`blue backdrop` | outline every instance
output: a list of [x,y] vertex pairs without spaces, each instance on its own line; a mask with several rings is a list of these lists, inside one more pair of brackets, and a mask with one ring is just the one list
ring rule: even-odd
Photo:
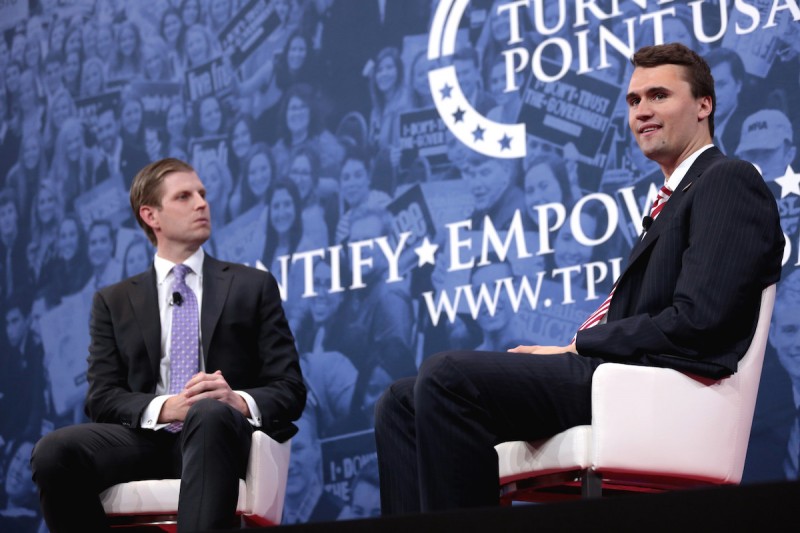
[[800,8],[795,0],[614,1],[514,0],[9,0],[0,3],[0,344],[0,452],[0,529],[35,531],[42,523],[27,461],[34,441],[55,428],[84,421],[89,302],[95,289],[147,269],[154,253],[132,218],[126,194],[134,173],[151,160],[172,155],[192,162],[207,187],[215,231],[205,250],[214,256],[271,270],[279,281],[311,394],[293,448],[284,522],[289,523],[371,516],[379,512],[372,411],[375,400],[392,380],[414,373],[424,358],[446,347],[504,350],[519,343],[565,343],[607,294],[639,232],[642,217],[664,178],[655,164],[642,157],[628,130],[624,96],[632,51],[646,44],[681,41],[707,57],[717,82],[716,143],[725,152],[757,163],[779,206],[787,244],[744,482],[798,478],[800,381],[800,173],[796,142],[800,120]]

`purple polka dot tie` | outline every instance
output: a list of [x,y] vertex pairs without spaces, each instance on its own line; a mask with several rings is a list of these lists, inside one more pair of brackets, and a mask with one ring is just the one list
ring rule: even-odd
[[[179,264],[172,269],[174,279],[171,289],[172,294],[177,293],[181,294],[181,299],[173,298],[172,313],[172,324],[170,350],[170,373],[169,394],[178,394],[183,390],[185,385],[199,370],[199,320],[197,300],[195,294],[186,284],[185,277],[191,270],[187,265]],[[174,432],[181,431],[182,423],[176,422],[167,426],[167,431]]]

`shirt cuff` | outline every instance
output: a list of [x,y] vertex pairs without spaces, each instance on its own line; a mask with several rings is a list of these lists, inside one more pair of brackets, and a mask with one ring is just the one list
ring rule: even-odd
[[232,392],[234,392],[239,395],[244,399],[248,406],[251,415],[248,420],[252,426],[256,427],[262,427],[262,419],[260,411],[254,400],[251,395],[245,392],[236,390]]
[[167,423],[158,423],[158,419],[162,408],[167,399],[175,395],[160,395],[153,399],[143,413],[140,422],[140,427],[144,429],[160,430],[170,424]]

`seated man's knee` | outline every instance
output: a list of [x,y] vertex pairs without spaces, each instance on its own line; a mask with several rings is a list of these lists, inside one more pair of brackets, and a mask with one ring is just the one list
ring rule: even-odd
[[418,380],[421,383],[426,383],[440,378],[443,374],[446,375],[451,374],[453,362],[458,356],[459,351],[446,351],[439,352],[425,359],[419,369]]
[[375,422],[376,426],[380,425],[383,421],[398,414],[409,410],[412,396],[415,378],[411,377],[398,380],[388,386],[378,399],[374,408]]
[[31,455],[31,470],[36,483],[46,482],[55,477],[61,476],[80,459],[80,448],[76,445],[76,441],[70,437],[72,428],[62,428],[62,429],[51,432],[41,438],[35,445]]
[[374,407],[375,423],[376,425],[380,424],[380,421],[385,420],[386,416],[391,413],[396,411],[399,406],[399,402],[394,389],[397,384],[390,384],[377,400]]
[[234,415],[234,410],[223,402],[215,399],[207,398],[198,401],[193,405],[188,410],[184,424],[208,424],[223,423],[231,419]]
[[469,353],[457,351],[447,351],[437,353],[424,361],[421,365],[417,379],[417,385],[414,390],[414,402],[420,412],[445,402],[454,395],[458,396],[471,395],[473,391],[469,376],[470,365],[465,364],[465,358],[469,357]]

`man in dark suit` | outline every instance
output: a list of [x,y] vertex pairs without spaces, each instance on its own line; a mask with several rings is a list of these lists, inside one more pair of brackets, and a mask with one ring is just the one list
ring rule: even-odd
[[645,155],[659,164],[672,195],[651,211],[652,223],[633,248],[628,265],[619,278],[605,315],[596,313],[596,324],[580,331],[568,346],[520,346],[505,352],[443,352],[424,361],[417,377],[394,383],[379,401],[376,412],[376,436],[381,479],[382,510],[386,514],[498,505],[498,464],[494,446],[502,441],[544,439],[571,427],[591,423],[591,378],[596,368],[606,362],[667,367],[715,379],[733,374],[753,335],[762,289],[778,280],[784,243],[775,201],[755,168],[746,162],[728,159],[713,144],[714,83],[707,63],[684,45],[674,43],[640,49],[633,57],[634,68],[627,96],[630,128]]
[[[139,222],[158,249],[150,270],[96,292],[92,307],[86,411],[93,423],[57,429],[39,441],[32,456],[33,476],[39,490],[44,517],[51,531],[102,531],[108,526],[97,494],[114,483],[151,478],[181,478],[178,520],[179,531],[188,531],[229,528],[234,525],[239,479],[245,476],[252,432],[263,431],[279,442],[287,440],[297,431],[292,422],[302,413],[306,395],[293,338],[282,309],[276,281],[271,274],[235,264],[218,261],[205,254],[201,246],[210,236],[210,215],[203,184],[190,165],[172,158],[150,164],[137,174],[131,189],[131,204]],[[192,378],[176,383],[188,345],[193,348]],[[182,325],[186,344],[180,345],[181,329]]]
[[97,118],[96,135],[103,159],[99,164],[96,174],[96,183],[111,177],[120,176],[126,191],[130,189],[135,172],[149,162],[149,158],[143,148],[125,141],[120,134],[119,110],[115,106],[106,108],[100,111]]
[[25,294],[30,285],[30,279],[26,251],[29,241],[19,222],[20,213],[12,191],[7,189],[0,191],[0,297],[7,298],[14,294]]

